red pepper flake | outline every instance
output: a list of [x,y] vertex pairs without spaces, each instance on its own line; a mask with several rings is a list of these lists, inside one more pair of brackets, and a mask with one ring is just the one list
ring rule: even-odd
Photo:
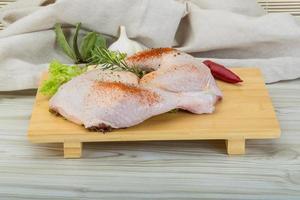
[[118,82],[95,82],[94,86],[92,87],[96,90],[102,91],[105,90],[109,89],[113,94],[114,90],[115,90],[123,92],[125,96],[126,95],[135,96],[138,100],[139,98],[140,103],[152,105],[153,104],[159,102],[159,95],[154,92],[144,89],[134,86]]
[[165,53],[171,52],[172,51],[176,51],[175,49],[171,48],[157,48],[153,49],[147,50],[134,54],[134,55],[129,57],[127,60],[130,61],[139,61],[152,57],[158,57]]

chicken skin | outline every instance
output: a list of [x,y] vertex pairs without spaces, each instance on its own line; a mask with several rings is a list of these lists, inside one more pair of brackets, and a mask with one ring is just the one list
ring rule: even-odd
[[114,71],[98,69],[85,73],[75,78],[61,86],[57,93],[50,99],[49,104],[50,109],[58,113],[67,119],[73,122],[84,126],[89,129],[97,131],[105,131],[115,128],[123,128],[136,125],[151,117],[170,111],[177,108],[189,111],[196,114],[213,113],[215,104],[222,96],[208,68],[198,62],[191,56],[182,52],[169,48],[162,48],[160,49],[154,49],[142,52],[127,58],[126,62],[149,72],[140,79],[134,73],[123,71]]

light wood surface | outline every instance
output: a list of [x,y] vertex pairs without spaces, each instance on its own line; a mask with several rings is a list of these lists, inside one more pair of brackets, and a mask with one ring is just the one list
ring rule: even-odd
[[300,80],[272,84],[268,86],[282,130],[281,139],[269,140],[247,140],[247,154],[240,156],[226,156],[224,141],[197,141],[179,142],[175,141],[163,142],[97,143],[84,143],[83,159],[63,159],[63,146],[59,144],[31,144],[26,135],[34,101],[35,92],[30,91],[14,93],[0,93],[0,199],[6,200],[11,199],[47,199],[51,200],[62,199],[66,200],[77,199],[93,200],[100,199],[128,199],[132,200],[151,199],[165,199],[180,200],[184,199],[245,200],[255,200],[259,199],[270,200],[300,200]]
[[114,130],[106,134],[102,134],[98,132],[90,132],[83,127],[68,121],[49,112],[48,98],[39,93],[37,95],[35,104],[33,110],[28,133],[29,140],[35,143],[65,143],[64,158],[75,158],[81,156],[81,142],[140,141],[188,140],[199,140],[210,139],[227,140],[227,148],[229,154],[243,154],[245,151],[245,139],[253,139],[278,138],[280,134],[280,128],[267,90],[264,83],[260,70],[256,68],[237,68],[233,70],[245,81],[241,84],[235,85],[222,82],[217,82],[223,93],[224,97],[222,101],[216,105],[216,109],[213,114],[205,115],[197,115],[185,112],[172,113],[168,113],[154,117],[136,126],[125,129]]
[[245,139],[229,139],[227,140],[226,141],[227,153],[230,155],[240,155],[245,153]]

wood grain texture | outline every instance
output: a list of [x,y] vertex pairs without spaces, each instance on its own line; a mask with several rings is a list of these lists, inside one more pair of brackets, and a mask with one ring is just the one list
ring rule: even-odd
[[223,141],[155,142],[105,143],[92,143],[84,144],[84,158],[77,160],[62,159],[63,146],[59,144],[39,145],[29,143],[26,135],[34,100],[34,91],[27,91],[19,93],[0,93],[0,199],[115,199],[181,199],[225,199],[232,200],[236,199],[299,200],[300,194],[300,80],[272,84],[268,86],[282,130],[281,138],[274,140],[253,140],[247,141],[247,154],[242,156],[232,156],[228,157],[225,153],[225,145]]
[[245,154],[245,141],[246,143],[245,139],[240,139],[240,138],[238,139],[230,139],[226,140],[227,153],[230,155],[240,155]]
[[82,143],[80,142],[74,142],[68,141],[63,143],[64,147],[64,158],[80,158],[82,153]]
[[[136,126],[125,129],[114,130],[107,134],[101,134],[97,132],[90,132],[83,127],[68,121],[49,112],[48,98],[38,92],[32,115],[28,132],[28,139],[34,143],[69,143],[121,141],[153,141],[176,140],[193,140],[216,139],[229,140],[227,146],[229,154],[242,154],[245,150],[245,139],[253,139],[278,138],[280,133],[279,125],[267,90],[264,83],[260,70],[256,68],[236,68],[232,69],[244,80],[244,83],[235,85],[222,82],[217,82],[224,95],[224,99],[216,105],[216,109],[214,113],[209,115],[197,115],[185,112],[172,113],[168,113],[151,118]],[[74,157],[81,154],[78,149],[72,151],[73,147],[64,153],[69,153],[65,157]]]
[[[2,11],[2,7],[3,8],[9,4],[14,2],[17,0],[0,0],[0,15]],[[1,19],[0,21],[0,31],[4,29],[5,28],[1,22]]]

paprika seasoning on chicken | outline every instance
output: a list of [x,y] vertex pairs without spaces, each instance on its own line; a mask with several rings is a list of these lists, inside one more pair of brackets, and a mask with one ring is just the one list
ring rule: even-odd
[[213,76],[215,78],[222,81],[229,83],[233,83],[233,84],[241,82],[243,82],[243,80],[237,75],[230,70],[228,69],[224,66],[214,62],[210,60],[206,60],[202,62],[210,69]]

